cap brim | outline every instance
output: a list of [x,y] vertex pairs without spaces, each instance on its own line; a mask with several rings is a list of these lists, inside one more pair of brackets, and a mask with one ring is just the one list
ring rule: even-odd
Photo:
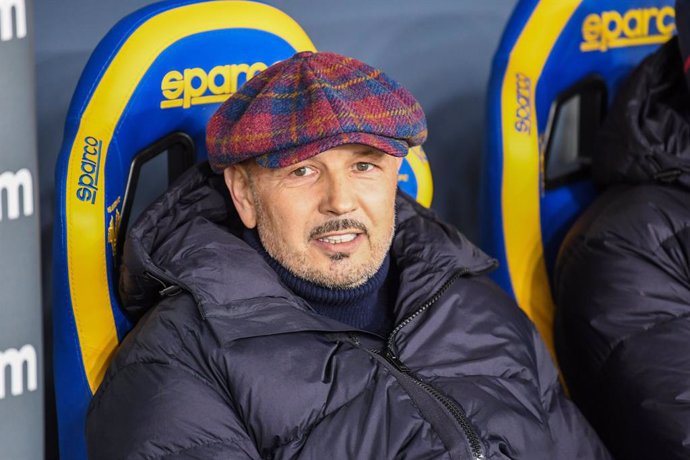
[[280,168],[295,164],[310,158],[330,149],[346,144],[360,144],[369,146],[393,156],[400,157],[407,155],[409,147],[406,141],[367,133],[355,132],[353,133],[341,133],[300,146],[269,153],[256,157],[256,162],[263,167],[272,168]]

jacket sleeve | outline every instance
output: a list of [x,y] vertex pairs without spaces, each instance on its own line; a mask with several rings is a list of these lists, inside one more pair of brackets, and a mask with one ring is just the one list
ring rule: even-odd
[[232,404],[208,382],[188,369],[166,363],[137,362],[122,368],[100,388],[89,409],[86,429],[89,460],[112,459],[222,459],[259,459],[260,455],[240,419],[232,408]]

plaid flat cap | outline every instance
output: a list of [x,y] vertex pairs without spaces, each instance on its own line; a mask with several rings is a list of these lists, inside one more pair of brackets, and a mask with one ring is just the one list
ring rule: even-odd
[[420,145],[426,140],[427,130],[424,112],[415,98],[403,87],[380,71],[355,59],[328,52],[301,52],[288,59],[275,64],[248,81],[215,112],[207,126],[207,146],[209,161],[213,170],[219,174],[228,166],[250,158],[256,158],[257,163],[265,167],[278,168],[302,161],[334,147],[350,143],[364,144],[395,156],[405,156],[410,147]]

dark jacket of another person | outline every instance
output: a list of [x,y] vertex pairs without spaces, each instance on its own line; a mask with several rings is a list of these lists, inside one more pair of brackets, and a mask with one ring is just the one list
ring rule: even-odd
[[402,194],[397,201],[397,227],[391,253],[399,274],[399,293],[393,310],[397,326],[388,337],[377,336],[314,313],[308,304],[288,290],[261,256],[237,236],[242,226],[221,180],[203,167],[193,169],[145,212],[127,237],[120,293],[127,312],[141,318],[121,346],[93,400],[88,415],[87,438],[90,459],[158,458],[249,459],[501,459],[552,460],[609,458],[600,441],[572,403],[564,397],[548,354],[527,317],[497,288],[481,275],[496,264],[438,218]]
[[690,97],[684,78],[677,42],[672,40],[643,62],[635,71],[619,95],[605,124],[598,151],[593,162],[594,178],[607,189],[578,221],[566,239],[560,253],[555,276],[557,312],[557,347],[560,362],[573,397],[617,459],[690,459]]

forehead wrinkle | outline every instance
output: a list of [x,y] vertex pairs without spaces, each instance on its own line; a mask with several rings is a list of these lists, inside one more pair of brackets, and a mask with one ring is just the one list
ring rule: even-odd
[[359,156],[369,157],[374,156],[380,157],[384,155],[388,155],[386,153],[373,148],[368,148],[363,150],[354,152],[353,151],[354,155]]

